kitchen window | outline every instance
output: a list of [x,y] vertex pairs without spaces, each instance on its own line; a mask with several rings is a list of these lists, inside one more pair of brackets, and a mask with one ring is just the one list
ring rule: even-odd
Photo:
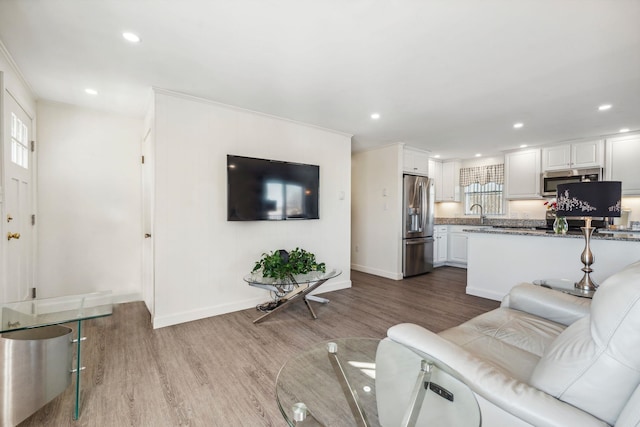
[[503,195],[504,177],[504,164],[493,165],[465,168],[461,168],[460,173],[460,183],[464,192],[464,204],[465,214],[480,214],[479,209],[475,208],[472,212],[469,208],[475,204],[482,206],[484,215],[502,215],[504,212],[504,199]]

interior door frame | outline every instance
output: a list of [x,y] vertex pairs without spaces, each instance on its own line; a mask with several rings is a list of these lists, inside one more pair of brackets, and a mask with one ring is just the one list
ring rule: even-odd
[[152,322],[155,315],[155,279],[154,208],[155,200],[154,139],[153,126],[148,126],[141,141],[141,184],[142,210],[141,208],[142,222],[141,220],[143,234],[141,247],[142,251],[141,257],[142,291],[143,299],[151,316]]

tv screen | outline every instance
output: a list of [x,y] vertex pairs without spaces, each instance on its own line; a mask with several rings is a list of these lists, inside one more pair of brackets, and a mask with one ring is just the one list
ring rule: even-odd
[[319,166],[231,155],[227,155],[227,192],[228,204],[227,221],[234,221],[278,220],[301,219],[319,219]]

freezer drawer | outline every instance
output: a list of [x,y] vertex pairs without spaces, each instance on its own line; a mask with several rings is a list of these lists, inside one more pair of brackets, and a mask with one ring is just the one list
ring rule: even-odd
[[431,236],[427,238],[407,239],[403,240],[403,276],[406,277],[417,275],[429,272],[433,270],[433,260],[434,240]]

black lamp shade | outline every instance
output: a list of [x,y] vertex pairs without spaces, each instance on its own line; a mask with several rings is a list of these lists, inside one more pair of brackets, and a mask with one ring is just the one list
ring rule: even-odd
[[561,184],[557,186],[557,216],[578,217],[621,217],[621,181],[598,181],[596,182],[585,182],[565,184]]

